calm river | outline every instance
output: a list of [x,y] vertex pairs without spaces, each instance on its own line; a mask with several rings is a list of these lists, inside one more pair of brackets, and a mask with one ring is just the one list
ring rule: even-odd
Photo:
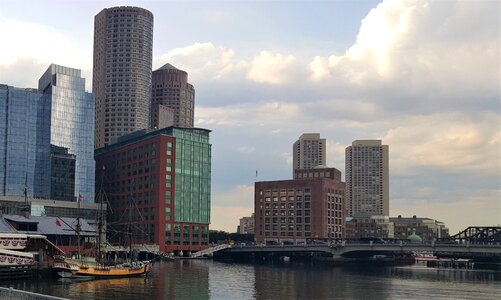
[[208,260],[179,260],[174,262],[164,262],[155,264],[153,271],[148,277],[74,282],[63,282],[59,279],[43,279],[24,281],[0,282],[1,286],[9,287],[74,299],[191,299],[309,299],[468,299],[501,299],[501,271],[433,269],[415,266],[395,267],[356,265],[337,266],[294,263],[260,264],[255,265],[219,262]]

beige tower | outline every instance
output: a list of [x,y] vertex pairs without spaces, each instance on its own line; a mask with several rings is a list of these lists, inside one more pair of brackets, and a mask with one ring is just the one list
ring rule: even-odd
[[99,148],[113,143],[121,136],[140,129],[149,128],[152,67],[153,19],[152,13],[147,10],[136,7],[114,7],[105,9],[95,16],[94,31],[93,84],[93,91],[96,96],[95,147]]
[[360,213],[371,215],[389,215],[389,150],[388,145],[382,145],[381,140],[355,140],[352,145],[346,148],[346,167],[345,171],[346,177],[346,197],[348,214],[354,216]]
[[316,133],[305,133],[300,136],[298,140],[294,143],[293,148],[293,177],[295,170],[307,169],[311,169],[317,166],[326,164],[326,140],[320,138],[320,134]]
[[[187,82],[188,74],[184,71],[177,68],[168,63],[154,71],[152,79],[153,83],[152,92],[151,123],[151,128],[161,128],[167,124],[167,126],[176,126],[190,128],[194,127],[194,113],[195,91],[193,86]],[[162,113],[162,106],[172,109],[173,115],[173,123],[169,125]]]

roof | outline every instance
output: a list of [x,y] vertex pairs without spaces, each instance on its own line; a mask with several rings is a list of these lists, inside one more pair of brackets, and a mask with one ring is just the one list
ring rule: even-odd
[[38,222],[20,215],[4,215],[4,219],[15,222],[20,223],[27,223],[34,224],[38,223]]
[[4,218],[0,217],[0,232],[3,233],[16,233],[16,231]]
[[178,69],[169,63],[166,63],[166,64],[159,68],[158,70],[180,70]]
[[[14,232],[31,234],[54,235],[76,235],[75,231],[77,222],[77,218],[40,216],[31,216],[29,219],[22,216],[14,215],[5,215],[0,218],[0,224],[6,220],[10,220],[19,223],[25,223],[38,224],[37,231],[20,231],[16,230],[9,225],[12,230],[10,231],[3,231],[1,226],[0,228],[0,232]],[[83,219],[80,219],[81,230],[80,235],[83,236],[94,236],[97,234],[95,229]]]

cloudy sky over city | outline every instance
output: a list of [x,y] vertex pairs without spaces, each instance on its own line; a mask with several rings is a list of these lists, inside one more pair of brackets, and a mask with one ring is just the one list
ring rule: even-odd
[[140,6],[154,13],[154,70],[167,62],[189,73],[189,80],[196,88],[195,125],[212,130],[212,229],[235,231],[239,218],[253,213],[254,181],[290,179],[292,175],[292,145],[302,133],[320,133],[327,141],[327,164],[344,172],[344,150],[355,139],[382,139],[390,148],[390,214],[397,215],[430,217],[446,222],[453,234],[469,225],[501,225],[501,201],[500,2],[495,0],[430,1],[426,0],[290,1],[19,1],[1,0],[0,21],[0,83],[18,87],[36,87],[38,79],[50,63],[80,68],[91,91],[94,16],[104,8],[121,5]]

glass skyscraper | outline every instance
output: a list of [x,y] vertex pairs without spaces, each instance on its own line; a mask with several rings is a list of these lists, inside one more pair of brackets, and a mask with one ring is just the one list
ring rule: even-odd
[[55,193],[61,195],[61,192],[52,191],[50,186],[62,186],[52,183],[56,179],[57,172],[52,172],[52,162],[61,171],[61,160],[53,161],[57,157],[51,153],[51,147],[61,152],[64,147],[68,155],[74,155],[75,163],[75,187],[72,195],[64,200],[75,200],[79,194],[83,195],[86,202],[94,202],[94,187],[95,165],[93,155],[94,144],[93,140],[95,99],[93,94],[85,92],[85,79],[80,77],[80,70],[51,64],[39,81],[39,89],[23,89],[0,85],[0,194],[6,196],[24,196],[24,190],[26,186],[29,197],[50,199]]
[[0,195],[23,197],[25,187],[28,197],[49,198],[50,194],[50,122],[45,116],[50,115],[50,97],[39,92],[35,89],[22,89],[0,84]]

